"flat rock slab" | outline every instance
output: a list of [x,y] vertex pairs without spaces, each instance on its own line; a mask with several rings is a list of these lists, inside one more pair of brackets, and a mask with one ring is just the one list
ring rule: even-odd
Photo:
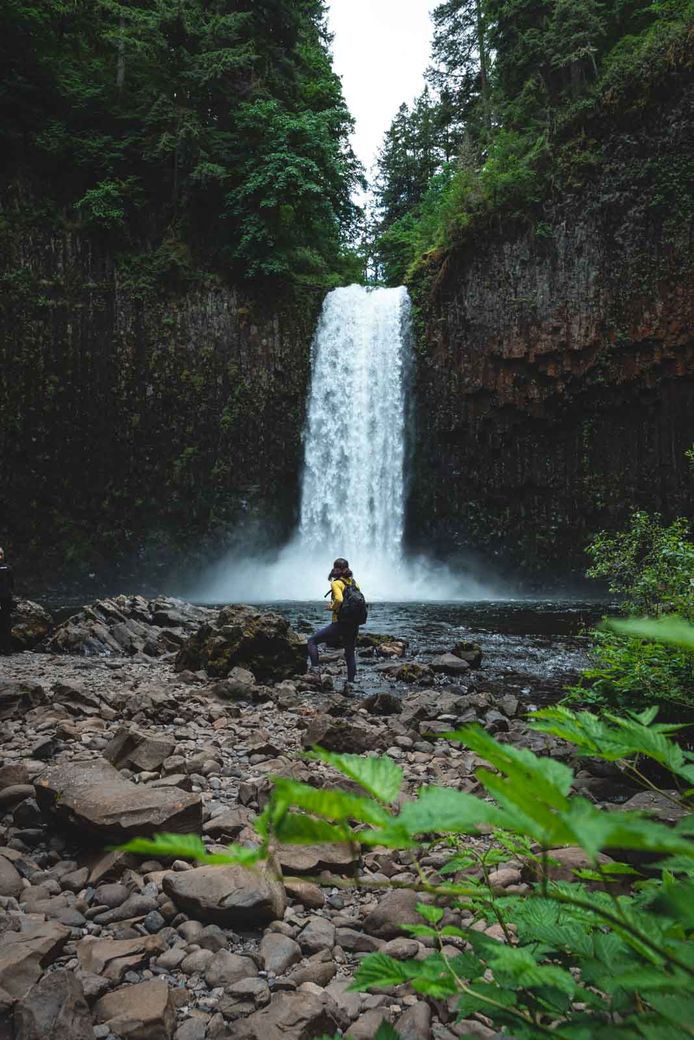
[[22,998],[38,980],[44,968],[58,956],[70,935],[70,929],[56,922],[46,922],[32,923],[20,931],[6,931],[0,937],[0,988],[13,998]]
[[176,906],[200,920],[230,927],[258,927],[283,917],[286,906],[286,899],[284,887],[267,866],[259,866],[250,870],[239,866],[209,866],[167,875],[163,880],[164,891],[171,897]]
[[176,745],[173,739],[160,737],[139,730],[133,727],[124,726],[120,728],[108,743],[103,752],[104,757],[118,769],[125,767],[137,771],[151,771],[158,770],[166,759],[173,754]]
[[282,869],[297,874],[313,874],[325,869],[340,874],[349,874],[354,871],[356,864],[356,858],[354,850],[347,843],[327,843],[316,845],[287,845],[278,847],[277,855]]
[[102,997],[94,1007],[96,1022],[108,1024],[110,1032],[127,1040],[170,1040],[175,1029],[176,1013],[169,986],[162,979],[156,979],[130,986],[122,987]]
[[344,1012],[327,995],[324,1000],[310,992],[286,992],[275,995],[268,1006],[255,1012],[236,1026],[235,1040],[313,1040],[317,1037],[334,1035],[337,1031],[346,1027],[349,1022]]
[[461,675],[469,671],[471,666],[468,662],[454,654],[446,653],[435,657],[431,660],[430,665],[433,672],[449,675]]
[[91,1014],[86,1001],[82,985],[73,972],[62,968],[42,977],[16,1006],[14,1014],[15,1040],[94,1040],[94,1035]]
[[134,784],[126,779],[109,763],[102,759],[88,761],[66,762],[49,769],[36,780],[37,802],[45,816],[64,826],[78,828],[102,839],[121,841],[137,836],[146,836],[162,831],[199,833],[202,825],[202,812],[200,796],[183,792],[180,788],[164,789]]
[[166,948],[165,942],[158,935],[150,935],[131,939],[116,940],[111,938],[97,939],[88,936],[77,944],[77,955],[82,969],[92,974],[101,975],[113,981],[120,981],[127,970],[139,967],[147,963],[151,957],[163,953]]

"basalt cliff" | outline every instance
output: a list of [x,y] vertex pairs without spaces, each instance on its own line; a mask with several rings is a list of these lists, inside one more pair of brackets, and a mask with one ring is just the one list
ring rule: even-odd
[[691,79],[665,85],[659,96],[615,119],[611,112],[595,112],[583,130],[581,172],[550,199],[527,214],[483,221],[453,250],[431,257],[411,285],[419,313],[415,395],[416,431],[410,506],[410,541],[446,553],[471,553],[496,562],[499,570],[543,579],[549,574],[580,573],[585,567],[584,545],[595,531],[622,524],[631,510],[642,507],[669,516],[693,514],[691,466],[684,453],[694,442],[694,267],[692,250],[694,179]]

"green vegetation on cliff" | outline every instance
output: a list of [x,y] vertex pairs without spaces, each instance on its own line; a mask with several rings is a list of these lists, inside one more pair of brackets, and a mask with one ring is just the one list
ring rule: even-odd
[[[667,94],[671,78],[691,72],[694,6],[690,0],[608,0],[446,0],[433,10],[435,28],[428,87],[410,108],[403,104],[386,135],[379,159],[376,188],[378,213],[375,260],[379,276],[389,285],[411,279],[421,259],[460,242],[471,229],[493,216],[528,217],[539,237],[553,232],[542,220],[541,203],[560,191],[573,192],[593,178],[607,159],[597,127],[602,120],[629,122],[629,113],[636,118],[649,98]],[[641,178],[651,206],[670,209],[673,221],[692,216],[694,170],[685,158],[679,166],[645,155],[643,170],[631,172]]]
[[[11,0],[5,5],[0,52],[0,178],[6,198],[12,199],[26,223],[38,219],[100,234],[123,252],[147,252],[148,271],[166,275],[187,269],[193,258],[203,267],[227,271],[234,277],[293,279],[326,286],[357,274],[346,247],[355,215],[350,195],[360,172],[347,140],[352,122],[330,61],[323,0],[132,0]],[[129,274],[136,281],[147,276],[135,267]]]

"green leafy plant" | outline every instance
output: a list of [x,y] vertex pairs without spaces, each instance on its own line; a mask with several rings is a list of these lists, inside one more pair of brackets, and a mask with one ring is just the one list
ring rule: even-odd
[[[671,784],[666,793],[680,818],[672,827],[639,812],[602,808],[571,792],[575,773],[566,763],[497,741],[477,724],[448,735],[483,760],[475,773],[484,793],[479,796],[434,785],[420,788],[412,800],[401,799],[402,769],[386,756],[339,755],[317,748],[310,754],[362,789],[360,795],[337,788],[320,789],[285,778],[276,778],[270,800],[258,823],[259,843],[246,862],[268,854],[276,842],[348,841],[354,846],[411,849],[422,922],[406,929],[435,947],[425,958],[402,961],[377,952],[360,961],[354,987],[369,990],[403,985],[430,999],[455,999],[459,1019],[482,1017],[521,1040],[609,1040],[613,1037],[678,1040],[693,1036],[686,1011],[694,996],[694,956],[690,942],[694,928],[694,818],[691,813],[694,755],[671,740],[676,727],[655,722],[655,710],[625,717],[595,715],[561,706],[544,709],[531,717],[531,728],[572,743],[580,754],[614,763],[632,778],[654,786],[643,774],[642,763],[650,761],[669,774]],[[131,851],[192,857],[210,863],[198,838],[168,836],[124,846]],[[640,635],[688,645],[694,642],[694,625],[638,622]],[[526,881],[521,892],[498,890],[493,868],[510,861],[519,866]],[[560,880],[554,869],[562,864],[555,850],[568,846],[579,852],[569,880]],[[449,860],[435,872],[423,864],[432,845],[450,848]],[[241,862],[242,849],[233,847],[213,861]]]

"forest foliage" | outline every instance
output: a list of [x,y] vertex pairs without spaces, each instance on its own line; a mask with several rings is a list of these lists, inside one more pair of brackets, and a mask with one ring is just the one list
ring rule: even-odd
[[[591,177],[605,160],[600,141],[589,123],[606,113],[613,125],[615,113],[643,103],[648,94],[667,89],[668,76],[692,62],[691,38],[694,31],[694,2],[688,0],[446,0],[433,9],[434,35],[426,88],[411,105],[402,105],[385,136],[377,162],[373,265],[378,277],[390,285],[404,282],[427,253],[459,242],[475,222],[494,213],[529,216],[558,188],[574,188]],[[675,180],[683,183],[676,190],[691,190],[692,171],[680,170]],[[536,214],[537,234],[552,233]]]
[[331,64],[324,0],[30,0],[6,0],[0,42],[0,172],[5,193],[22,207],[26,221],[39,218],[106,236],[124,252],[144,242],[163,273],[192,265],[191,255],[208,267],[237,276],[330,285],[352,277],[354,261],[347,248],[356,213],[351,195],[361,172],[347,140],[353,123]]

